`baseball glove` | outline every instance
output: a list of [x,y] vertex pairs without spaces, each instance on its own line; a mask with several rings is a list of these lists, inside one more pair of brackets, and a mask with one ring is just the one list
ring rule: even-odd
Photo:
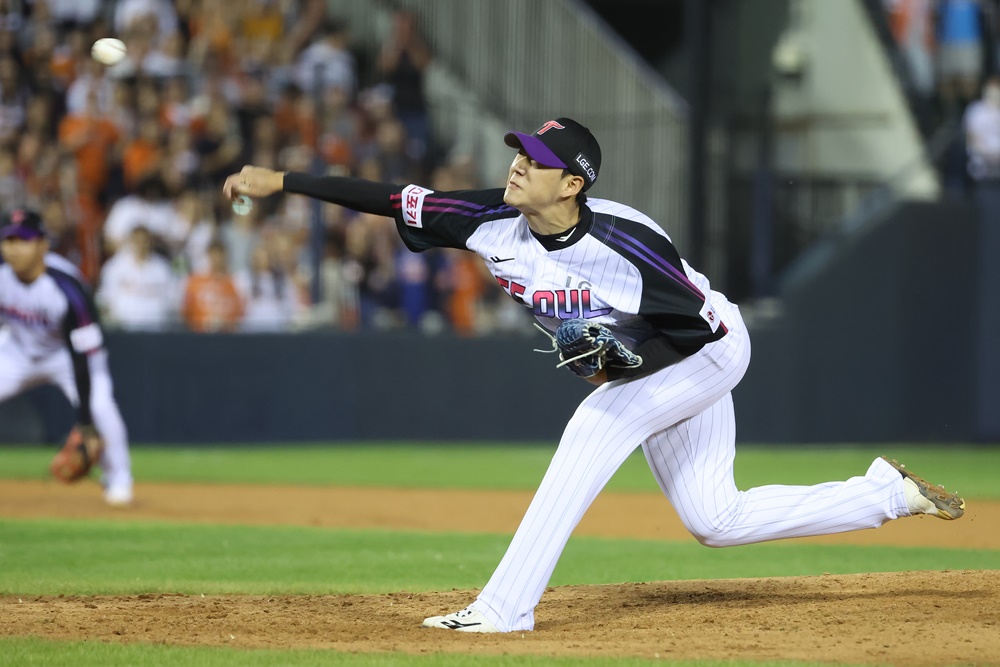
[[75,482],[87,476],[95,463],[99,460],[103,450],[103,442],[93,426],[78,426],[71,430],[62,449],[56,454],[50,465],[50,472],[57,479],[65,483]]
[[629,350],[603,325],[583,319],[573,318],[562,322],[556,331],[555,342],[560,354],[561,361],[556,367],[566,366],[572,372],[580,377],[587,378],[594,376],[606,366],[622,368],[635,368],[642,364],[642,358]]

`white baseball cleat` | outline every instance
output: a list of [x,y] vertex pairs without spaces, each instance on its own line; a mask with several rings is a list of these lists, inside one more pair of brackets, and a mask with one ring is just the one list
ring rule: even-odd
[[131,487],[127,486],[121,486],[119,487],[110,487],[106,489],[104,493],[105,501],[110,505],[114,507],[125,507],[130,505],[133,500],[133,492]]
[[442,616],[435,616],[427,618],[422,622],[422,627],[445,629],[471,633],[497,633],[501,632],[480,612],[470,607],[468,607],[460,611]]

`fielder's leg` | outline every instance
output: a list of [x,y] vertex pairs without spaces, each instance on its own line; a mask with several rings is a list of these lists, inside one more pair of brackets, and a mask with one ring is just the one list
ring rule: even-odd
[[[107,352],[102,350],[87,355],[91,381],[90,408],[94,423],[104,442],[104,450],[100,462],[102,470],[102,482],[105,488],[105,498],[109,503],[117,505],[131,503],[133,491],[133,482],[126,427],[113,394],[113,385],[108,365]],[[78,405],[79,401],[70,357],[67,352],[52,358],[47,364],[53,382],[59,386],[73,405]]]
[[0,330],[0,402],[5,401],[21,393],[36,384],[40,384],[39,380],[32,381],[32,370],[30,360],[20,352],[6,331]]

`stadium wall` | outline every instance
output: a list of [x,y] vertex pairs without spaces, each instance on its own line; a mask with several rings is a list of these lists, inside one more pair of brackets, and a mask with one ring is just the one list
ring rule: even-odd
[[987,243],[996,225],[974,205],[963,202],[925,203],[907,202],[859,233],[830,244],[820,269],[801,272],[800,279],[784,288],[782,324],[772,326],[771,356],[760,360],[762,335],[755,338],[756,372],[765,374],[774,367],[774,378],[748,378],[760,414],[749,421],[771,431],[777,440],[825,442],[874,441],[998,441],[1000,434],[980,413],[989,414],[1000,396],[978,379],[1000,374],[1000,364],[982,352],[983,342],[994,340],[989,321],[997,285],[989,280],[1000,257],[1000,246]]

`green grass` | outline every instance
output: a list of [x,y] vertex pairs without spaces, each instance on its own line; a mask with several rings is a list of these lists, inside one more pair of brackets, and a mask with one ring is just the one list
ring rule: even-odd
[[[217,526],[177,524],[52,520],[0,520],[0,595],[177,593],[192,594],[303,594],[412,592],[482,587],[509,543],[509,536],[499,535],[347,530],[300,527]],[[720,550],[707,549],[692,540],[677,542],[573,537],[553,574],[552,585],[616,583],[630,581],[806,575],[882,571],[998,568],[1000,551],[866,546],[817,545],[787,541]]]
[[[427,591],[482,587],[507,546],[508,535],[399,532],[279,526],[223,526],[161,522],[0,519],[0,595],[185,593],[190,594],[307,594]],[[135,475],[140,484],[150,481],[534,490],[553,452],[553,444],[532,446],[340,444],[331,446],[225,447],[179,448],[134,446]],[[551,579],[551,585],[615,583],[625,581],[778,576],[907,570],[996,569],[1000,566],[1000,551],[870,546],[815,545],[794,540],[720,550],[707,549],[690,540],[674,542],[573,537]],[[0,663],[7,665],[148,665],[210,667],[234,665],[348,665],[357,667],[482,665],[495,666],[575,665],[616,667],[650,664],[640,659],[559,659],[525,656],[350,654],[327,651],[281,651],[61,641],[0,637]],[[970,447],[864,446],[837,448],[739,447],[736,465],[737,484],[742,488],[772,483],[809,484],[863,474],[873,457],[886,452],[925,476],[962,491],[967,497],[1000,499],[1000,450]],[[45,479],[53,448],[0,446],[0,479]],[[629,459],[609,485],[610,491],[657,491],[640,452]],[[819,664],[798,662],[669,662],[670,666],[787,667]]]
[[[333,665],[348,667],[465,667],[470,664],[470,655],[439,654],[416,656],[393,654],[355,654],[316,650],[277,651],[273,650],[247,650],[220,648],[199,648],[92,642],[59,642],[30,638],[0,638],[0,655],[4,655],[4,663],[26,667],[60,665],[72,665],[76,667],[132,667],[136,665],[151,664],[161,667],[229,667],[234,664],[243,667],[315,667]],[[646,667],[653,662],[645,659],[557,658],[542,656],[488,656],[479,654],[474,657],[474,664],[483,667],[542,667],[546,666],[615,667]],[[825,663],[783,662],[756,662],[683,661],[668,663],[675,667],[822,667]]]
[[[193,448],[133,447],[134,470],[138,481],[382,486],[406,488],[535,489],[554,451],[552,444],[504,446],[419,444],[360,444],[323,446],[280,445],[266,448]],[[746,445],[738,447],[736,461],[737,484],[742,488],[774,483],[810,484],[863,474],[874,457],[884,453],[899,459],[915,471],[950,488],[960,489],[967,497],[1000,499],[1000,449],[952,446],[934,447],[895,445],[807,448],[769,448]],[[0,447],[0,477],[11,479],[45,478],[52,448],[27,447]],[[657,491],[641,452],[636,452],[618,471],[607,488],[616,491]]]

